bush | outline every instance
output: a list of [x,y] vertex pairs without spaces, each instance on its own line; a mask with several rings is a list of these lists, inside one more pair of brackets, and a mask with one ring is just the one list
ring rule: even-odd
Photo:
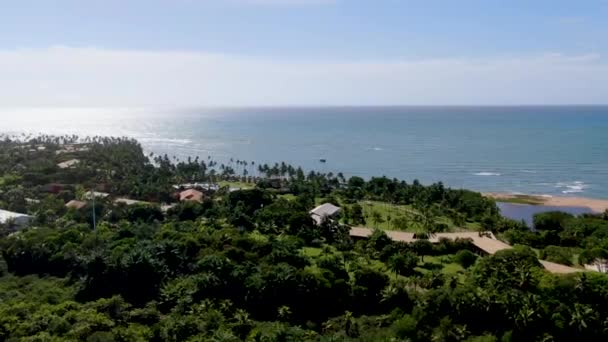
[[8,273],[8,267],[6,262],[2,256],[0,254],[0,277],[1,277]]
[[396,336],[402,339],[409,337],[415,337],[417,330],[417,320],[410,315],[406,315],[393,323],[392,328]]
[[475,263],[477,259],[477,255],[468,250],[460,250],[455,256],[454,261],[462,266],[462,267],[467,268],[474,264]]
[[417,266],[418,260],[418,256],[411,252],[407,252],[403,254],[399,253],[394,254],[389,258],[388,263],[389,269],[397,274],[405,276],[414,272],[414,268]]
[[549,261],[569,266],[573,265],[572,264],[572,259],[573,255],[569,249],[557,246],[549,246],[540,251],[540,258]]
[[564,229],[566,221],[571,219],[575,216],[564,212],[554,211],[547,212],[539,213],[535,214],[533,220],[534,228],[538,230],[550,230],[561,231]]

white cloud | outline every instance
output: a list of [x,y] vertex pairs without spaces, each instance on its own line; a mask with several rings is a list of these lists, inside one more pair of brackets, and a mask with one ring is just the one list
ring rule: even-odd
[[219,106],[276,105],[345,105],[446,104],[535,104],[606,103],[608,91],[608,65],[596,55],[565,56],[558,54],[512,58],[468,59],[464,58],[353,62],[349,61],[298,61],[193,52],[138,51],[91,48],[54,47],[45,49],[25,49],[0,51],[0,106]]

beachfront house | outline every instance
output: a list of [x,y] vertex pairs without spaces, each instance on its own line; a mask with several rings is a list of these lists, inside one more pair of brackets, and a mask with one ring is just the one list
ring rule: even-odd
[[0,209],[0,224],[9,226],[10,228],[18,230],[27,227],[30,223],[33,218],[32,216],[24,214],[9,211]]
[[183,191],[179,193],[179,197],[180,201],[189,201],[202,202],[204,195],[203,193],[197,190],[192,189],[188,189]]
[[337,218],[341,212],[341,208],[334,205],[330,203],[325,203],[319,206],[318,206],[309,212],[312,218],[317,225],[320,225],[325,219],[333,220]]

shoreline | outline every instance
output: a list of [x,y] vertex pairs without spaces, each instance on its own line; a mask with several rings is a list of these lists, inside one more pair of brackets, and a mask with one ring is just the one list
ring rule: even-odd
[[501,202],[532,205],[542,205],[560,207],[585,207],[590,209],[596,213],[602,213],[608,210],[608,199],[599,199],[583,197],[558,196],[542,195],[529,195],[508,193],[496,192],[486,192],[481,195]]

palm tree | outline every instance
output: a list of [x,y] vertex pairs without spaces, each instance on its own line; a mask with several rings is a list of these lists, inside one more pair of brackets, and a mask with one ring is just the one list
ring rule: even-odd
[[371,216],[372,221],[377,229],[378,227],[379,229],[379,225],[385,222],[381,214],[377,211],[372,211]]
[[284,321],[288,321],[290,318],[292,314],[290,307],[285,305],[278,308],[278,316],[280,320]]

